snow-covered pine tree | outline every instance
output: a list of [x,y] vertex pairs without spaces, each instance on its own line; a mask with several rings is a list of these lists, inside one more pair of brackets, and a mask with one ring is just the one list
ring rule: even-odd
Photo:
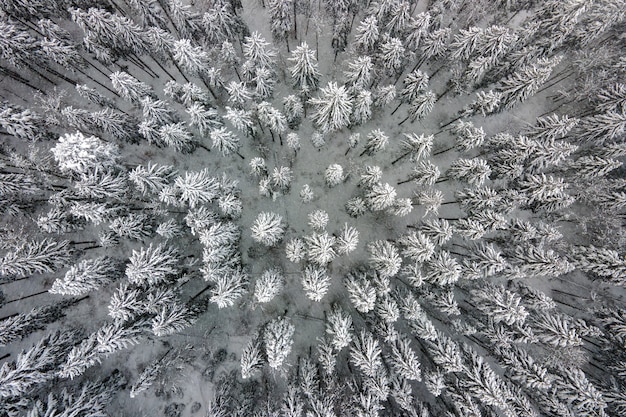
[[390,37],[389,39],[380,45],[380,50],[378,58],[383,69],[389,74],[397,74],[402,71],[406,58],[406,50],[403,45],[401,39]]
[[353,100],[343,86],[338,87],[335,82],[329,82],[326,87],[320,88],[320,94],[317,98],[312,98],[308,101],[316,108],[312,116],[315,123],[322,133],[329,133],[340,129],[348,125],[350,121],[350,115],[352,114]]
[[128,173],[129,180],[133,183],[139,192],[143,195],[150,193],[158,195],[161,190],[170,183],[170,182],[177,174],[173,166],[159,165],[148,162],[146,167],[139,165]]
[[208,167],[198,172],[189,171],[185,172],[184,176],[178,176],[174,182],[176,189],[176,194],[179,194],[180,202],[186,204],[191,208],[195,208],[197,205],[211,202],[219,196],[219,183],[217,179],[210,176]]
[[373,103],[372,95],[370,91],[366,90],[359,90],[356,94],[354,98],[354,105],[353,109],[352,118],[353,123],[358,125],[366,123],[370,119],[372,115],[371,107]]
[[150,320],[151,331],[155,336],[160,337],[179,332],[192,325],[195,320],[195,318],[191,310],[186,306],[178,302],[171,302],[161,306],[154,317]]
[[626,131],[626,108],[619,111],[612,110],[602,113],[582,118],[578,127],[578,132],[579,140],[589,143],[590,142],[599,145],[603,145],[608,142],[612,142]]
[[390,277],[394,276],[399,272],[402,262],[397,249],[391,242],[383,240],[379,240],[368,243],[367,248],[370,254],[369,261],[371,267],[377,271],[382,277]]
[[271,45],[256,31],[249,36],[245,37],[243,44],[243,53],[247,60],[254,64],[264,67],[272,67],[274,63],[274,58],[276,55],[275,49],[268,47]]
[[336,351],[340,351],[345,347],[349,346],[352,339],[353,326],[351,316],[338,305],[334,305],[326,317],[326,333],[331,335],[331,343]]
[[538,117],[536,120],[534,125],[526,129],[524,132],[527,136],[547,141],[559,139],[565,136],[580,123],[580,119],[567,116],[567,115],[560,116],[554,113],[553,115],[545,117]]
[[48,334],[41,339],[32,347],[18,354],[14,362],[6,361],[0,368],[0,398],[6,401],[15,397],[22,397],[38,385],[43,384],[55,378],[55,370],[62,364],[63,358],[67,353],[78,334],[73,331],[64,332],[57,331]]
[[380,34],[378,26],[378,21],[376,16],[366,16],[359,24],[356,29],[355,40],[356,48],[364,53],[368,53],[372,52],[379,39]]
[[281,269],[277,268],[271,268],[264,271],[260,278],[255,282],[254,295],[256,302],[261,303],[265,303],[269,302],[281,292],[284,286],[285,280]]
[[367,189],[370,188],[381,181],[383,173],[381,168],[377,166],[372,166],[366,165],[363,169],[360,176],[359,185],[363,186]]
[[289,127],[293,129],[297,128],[301,121],[304,115],[304,107],[303,103],[301,99],[295,95],[287,95],[283,100],[283,105],[284,113],[288,123]]
[[308,214],[308,223],[311,228],[317,231],[324,231],[328,223],[329,219],[328,213],[323,210],[316,210]]
[[395,188],[388,184],[376,183],[371,187],[370,191],[366,194],[365,198],[367,203],[368,208],[373,211],[381,211],[387,209],[393,205],[395,201],[396,197],[396,192]]
[[402,249],[401,254],[417,262],[424,262],[430,259],[435,254],[435,245],[429,237],[418,231],[412,231],[398,238],[397,242]]
[[404,86],[400,93],[400,97],[403,102],[409,103],[413,101],[421,94],[425,92],[429,82],[429,76],[425,73],[419,70],[415,70],[408,74],[403,80],[403,84]]
[[217,0],[212,3],[206,12],[202,15],[202,23],[208,42],[213,45],[218,45],[223,44],[235,39],[238,34],[241,30],[241,21],[234,11],[233,6],[229,1],[223,0]]
[[[204,104],[197,102],[192,102],[186,109],[186,111],[189,116],[189,125],[198,129],[203,136],[208,136],[212,129],[218,129],[223,127],[223,124],[217,111],[212,108],[208,108]],[[229,113],[225,116],[228,120]]]
[[447,178],[457,179],[457,180],[466,182],[471,185],[481,186],[491,173],[491,169],[485,160],[475,158],[471,159],[466,159],[460,158],[453,162],[446,172]]
[[[248,274],[240,267],[233,269],[231,268],[223,272],[218,273],[214,280],[216,285],[211,290],[210,302],[215,303],[220,309],[223,308],[232,307],[246,292],[246,286],[248,282]],[[207,275],[205,272],[205,278]]]
[[501,81],[498,91],[504,95],[503,104],[509,109],[514,107],[517,103],[525,100],[536,93],[543,84],[549,79],[553,69],[562,60],[562,56],[556,56],[552,58],[542,58],[531,64],[523,67],[511,75]]
[[[331,284],[331,278],[328,274],[326,269],[322,266],[307,265],[303,272],[302,271],[301,281],[304,291],[308,298],[316,302],[321,302],[328,291]],[[325,265],[325,263],[320,262],[319,265]]]
[[23,242],[12,250],[6,252],[0,259],[0,275],[5,276],[12,276],[19,278],[32,274],[39,273],[52,273],[69,263],[71,259],[71,250],[69,245],[69,241],[57,241],[50,239],[45,239],[41,240],[31,240]]
[[340,234],[337,238],[336,243],[336,249],[338,254],[341,255],[347,254],[355,250],[358,244],[359,238],[359,233],[357,229],[348,225],[347,223],[344,223],[344,226]]
[[175,122],[176,118],[175,114],[168,103],[162,100],[155,100],[148,96],[146,96],[140,99],[143,109],[143,118],[159,126],[166,124]]
[[570,258],[575,267],[586,272],[590,272],[608,280],[608,281],[622,286],[626,285],[626,260],[623,255],[621,257],[618,251],[609,248],[590,245],[588,246],[573,246],[570,250]]
[[408,49],[413,52],[416,52],[421,45],[421,41],[427,36],[429,27],[430,27],[431,16],[429,12],[425,11],[418,14],[411,18],[408,24],[408,28],[407,29],[408,33],[405,38],[405,43]]
[[282,239],[284,232],[284,225],[282,221],[282,216],[271,212],[262,212],[257,217],[252,227],[251,227],[253,239],[267,246],[274,246]]
[[362,330],[354,339],[353,344],[350,350],[350,360],[365,376],[374,377],[378,371],[383,366],[382,357],[382,351],[378,342],[371,333]]
[[370,56],[357,56],[353,61],[349,61],[347,65],[349,67],[343,72],[346,79],[346,84],[350,86],[351,89],[356,90],[368,89],[372,80],[375,75],[374,69],[374,65]]
[[261,342],[254,336],[246,345],[242,351],[241,357],[240,359],[241,375],[244,380],[255,376],[262,368],[264,361],[261,348]]
[[136,285],[157,285],[166,281],[170,277],[179,273],[179,266],[178,251],[174,248],[160,244],[154,247],[150,244],[147,248],[143,248],[139,251],[133,250],[132,254],[129,259],[130,263],[126,269],[126,275],[129,281]]
[[363,151],[360,156],[367,154],[368,155],[372,155],[377,152],[385,148],[389,141],[389,137],[380,129],[373,130],[367,135],[365,147]]
[[228,101],[233,104],[237,107],[243,107],[246,103],[252,99],[252,94],[244,82],[238,82],[233,80],[225,86],[226,91],[228,94]]
[[[315,50],[310,49],[307,43],[303,42],[293,51],[289,59],[293,64],[290,68],[292,78],[296,87],[302,90],[313,91],[317,89],[319,85],[319,79],[321,75],[318,69],[318,65],[315,56]],[[284,0],[276,0],[279,1],[286,1]]]
[[119,156],[119,147],[94,136],[85,137],[82,133],[78,132],[71,134],[65,134],[59,138],[58,142],[51,150],[52,154],[62,170],[74,172],[78,174],[85,174],[97,169],[104,169],[116,167]]
[[36,113],[29,109],[26,109],[20,106],[6,103],[0,103],[0,125],[11,135],[24,139],[35,141],[47,137],[48,133],[45,131],[44,120]]
[[336,238],[330,235],[326,232],[321,233],[314,233],[305,237],[304,239],[307,245],[308,258],[310,262],[322,266],[324,266],[330,262],[336,257],[336,253],[334,249],[334,246],[336,242]]
[[279,370],[283,367],[284,363],[291,351],[293,343],[293,336],[295,331],[295,327],[288,318],[282,317],[271,321],[265,327],[263,335],[263,342],[269,366],[274,370]]
[[437,98],[434,92],[429,91],[417,95],[411,102],[408,110],[408,114],[407,118],[400,122],[400,124],[404,123],[407,119],[411,119],[411,122],[421,119],[425,117],[432,111]]
[[472,299],[478,310],[489,317],[494,323],[498,323],[502,322],[510,326],[519,325],[523,325],[529,313],[524,306],[522,302],[522,298],[517,294],[497,285],[487,285],[470,292]]
[[574,266],[569,262],[550,249],[544,248],[530,244],[522,246],[517,246],[511,258],[518,262],[523,272],[528,275],[547,276],[558,276],[574,270]]
[[223,125],[222,127],[214,129],[210,131],[210,135],[212,142],[212,147],[220,151],[224,157],[232,153],[238,153],[238,149],[242,146],[240,142],[239,137],[225,127]]
[[349,273],[344,283],[351,302],[358,311],[365,314],[374,309],[377,295],[375,289],[366,274],[362,273]]
[[447,286],[456,283],[461,276],[462,269],[457,260],[446,251],[441,250],[424,263],[425,280],[437,286]]
[[64,295],[83,295],[109,284],[119,277],[121,271],[119,263],[109,257],[104,256],[92,259],[86,259],[74,265],[66,272],[64,277],[56,279],[48,292]]
[[394,370],[398,375],[404,379],[415,381],[421,381],[421,365],[418,356],[410,345],[410,341],[406,338],[400,338],[390,344],[391,348],[389,359]]
[[152,87],[123,71],[118,71],[110,74],[110,79],[115,90],[124,98],[132,102],[136,103],[140,101],[140,99],[146,96],[152,96],[153,92]]

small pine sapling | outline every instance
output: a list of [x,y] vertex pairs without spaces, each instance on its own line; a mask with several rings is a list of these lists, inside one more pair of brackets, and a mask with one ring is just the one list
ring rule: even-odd
[[285,250],[286,252],[286,256],[291,262],[298,263],[305,259],[307,254],[306,248],[305,244],[303,240],[299,238],[294,238],[287,242]]
[[330,187],[334,187],[340,184],[345,180],[344,171],[342,166],[338,164],[332,164],[328,166],[325,172],[325,178],[326,184]]
[[309,223],[308,223],[311,228],[317,231],[323,231],[326,227],[329,221],[329,217],[327,212],[323,210],[317,210],[308,214]]
[[307,203],[311,202],[314,198],[314,194],[312,190],[308,184],[304,184],[300,192],[300,198],[303,203]]

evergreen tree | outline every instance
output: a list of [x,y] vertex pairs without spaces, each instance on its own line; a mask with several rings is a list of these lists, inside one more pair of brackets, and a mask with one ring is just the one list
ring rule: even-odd
[[321,88],[319,97],[310,99],[310,103],[315,107],[315,111],[312,116],[315,123],[322,133],[329,133],[340,129],[348,125],[350,120],[350,114],[352,113],[353,101],[343,86],[339,87],[333,82],[329,82],[326,87]]
[[258,215],[252,227],[251,227],[253,239],[267,246],[274,246],[281,240],[284,233],[284,226],[282,222],[282,217],[275,213],[267,212],[263,212]]
[[263,341],[267,358],[270,368],[277,370],[281,369],[285,361],[291,352],[293,341],[293,335],[295,331],[295,327],[288,318],[277,318],[266,325],[263,335]]
[[548,80],[554,67],[560,63],[562,56],[557,56],[553,58],[542,58],[531,64],[524,66],[514,73],[501,81],[498,90],[504,95],[503,104],[509,109],[514,107],[517,103],[525,100],[539,91],[540,87]]
[[371,118],[372,114],[371,107],[373,103],[372,95],[370,91],[364,90],[359,90],[354,98],[354,104],[352,116],[352,119],[355,124],[364,124]]
[[608,248],[602,248],[591,245],[589,246],[576,246],[572,247],[570,257],[575,267],[584,271],[593,273],[608,280],[610,282],[623,286],[626,282],[624,279],[626,270],[626,259],[616,251]]
[[198,144],[182,122],[177,123],[172,123],[166,124],[158,128],[158,135],[161,142],[167,146],[171,147],[180,152],[192,152]]
[[55,378],[55,370],[62,362],[62,358],[71,348],[77,333],[56,331],[45,336],[29,349],[18,354],[14,362],[5,362],[0,369],[0,398],[6,401],[13,397],[21,397],[28,394],[37,385],[43,384]]
[[44,122],[41,117],[29,109],[25,109],[15,105],[9,105],[4,103],[0,103],[0,126],[6,130],[9,134],[20,138],[34,141],[45,138],[47,135],[44,128]]
[[344,75],[346,78],[346,83],[353,89],[357,90],[369,88],[371,82],[374,75],[374,65],[370,56],[357,56],[354,60],[348,62],[348,69],[344,71]]
[[120,71],[110,73],[110,79],[115,90],[124,98],[132,102],[137,102],[142,98],[146,96],[151,96],[153,92],[151,87],[145,83],[138,80],[126,72]]
[[380,34],[379,32],[377,16],[368,16],[360,22],[356,29],[355,41],[357,49],[363,52],[368,53],[373,51],[375,46],[379,39]]
[[375,129],[370,132],[367,136],[367,140],[364,151],[361,154],[361,156],[365,154],[372,155],[377,152],[385,148],[389,141],[388,136],[380,129]]
[[100,257],[92,259],[86,259],[73,266],[68,270],[63,278],[55,280],[49,292],[64,295],[82,295],[100,288],[111,283],[120,275],[119,264],[111,258],[107,257]]
[[211,45],[218,45],[235,39],[241,29],[239,19],[235,13],[230,2],[223,0],[219,0],[212,3],[207,11],[202,15],[202,22],[207,39]]
[[264,67],[272,67],[276,53],[272,48],[268,48],[269,44],[258,32],[253,32],[250,36],[246,37],[243,43],[243,53],[247,60],[254,64]]
[[378,58],[383,69],[390,74],[398,74],[403,68],[406,56],[405,55],[405,49],[400,39],[391,37],[385,42],[380,45],[380,53]]
[[61,170],[74,172],[78,174],[86,174],[95,170],[111,168],[117,166],[117,161],[119,157],[119,149],[117,145],[102,140],[94,136],[85,137],[82,133],[78,132],[72,134],[66,134],[60,137],[56,145],[51,150]]
[[394,245],[387,241],[382,240],[378,240],[369,243],[367,247],[370,254],[369,262],[372,268],[374,268],[381,276],[386,277],[395,276],[399,271],[401,266],[402,260],[399,255],[397,250]]
[[[320,302],[324,298],[331,284],[331,278],[324,267],[309,265],[302,271],[301,282],[306,295],[311,301]],[[317,263],[320,265],[325,265],[323,257]]]
[[178,265],[179,263],[177,250],[173,248],[165,246],[161,244],[155,247],[151,245],[147,248],[143,248],[139,251],[133,251],[129,259],[130,262],[126,269],[126,275],[130,283],[137,285],[157,285],[166,282],[168,278],[178,273],[179,270]]
[[174,42],[173,53],[173,57],[177,63],[183,69],[190,75],[201,75],[209,68],[209,56],[201,47],[192,45],[190,39],[181,39]]
[[292,16],[295,18],[293,14],[294,4],[294,0],[268,0],[268,9],[270,16],[271,27],[274,38],[279,41],[284,40],[287,44],[288,48],[288,36],[292,28]]
[[23,242],[17,247],[12,250],[5,253],[0,260],[0,275],[9,276],[14,276],[18,278],[37,273],[53,273],[58,269],[68,264],[71,258],[71,253],[68,241],[55,241],[51,239],[44,239],[39,241],[33,240]]
[[222,155],[226,156],[232,153],[238,153],[238,150],[241,146],[239,138],[235,134],[228,130],[224,126],[216,129],[211,130],[210,135],[212,142],[212,147],[218,149],[222,154]]
[[281,270],[278,268],[271,268],[265,271],[264,271],[260,278],[255,282],[254,293],[255,300],[259,303],[265,303],[269,302],[281,292],[285,284],[285,280]]
[[314,233],[304,238],[307,245],[308,258],[310,262],[322,266],[326,265],[336,257],[336,253],[334,247],[336,240],[335,236],[331,236],[326,232],[321,233]]
[[396,197],[396,191],[393,187],[388,184],[377,183],[373,185],[370,191],[366,196],[366,200],[369,208],[374,211],[381,211],[386,209],[390,207],[394,204]]

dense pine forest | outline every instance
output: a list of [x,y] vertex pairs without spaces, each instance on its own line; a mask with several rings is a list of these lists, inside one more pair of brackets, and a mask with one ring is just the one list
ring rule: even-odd
[[626,415],[626,105],[626,0],[0,0],[0,417],[204,416],[209,417],[617,417]]

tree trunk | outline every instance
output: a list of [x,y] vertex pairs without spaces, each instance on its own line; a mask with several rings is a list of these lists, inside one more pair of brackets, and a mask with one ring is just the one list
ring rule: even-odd
[[455,149],[456,146],[452,146],[452,147],[447,148],[434,153],[433,152],[433,156],[437,156],[437,155],[445,153],[451,150]]
[[48,293],[48,290],[44,290],[42,291],[25,296],[16,299],[10,300],[5,302],[5,305],[8,304],[19,301],[34,297],[45,293]]
[[401,100],[398,105],[396,107],[391,113],[390,115],[394,115],[399,108],[403,103]]
[[402,159],[410,155],[412,151],[408,151],[397,158],[391,162],[391,165],[394,165]]

